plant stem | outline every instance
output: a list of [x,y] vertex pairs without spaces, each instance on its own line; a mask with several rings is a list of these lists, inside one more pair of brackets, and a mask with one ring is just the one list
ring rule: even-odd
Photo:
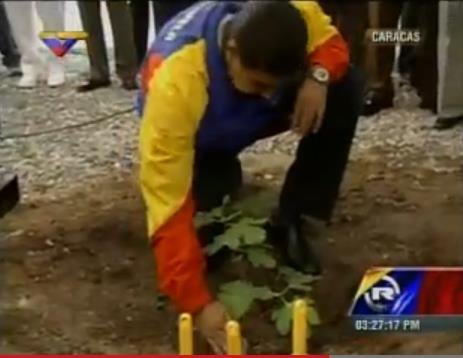
[[292,287],[288,286],[287,287],[282,290],[283,291],[277,292],[275,294],[275,298],[281,298],[285,296],[289,291],[291,288]]

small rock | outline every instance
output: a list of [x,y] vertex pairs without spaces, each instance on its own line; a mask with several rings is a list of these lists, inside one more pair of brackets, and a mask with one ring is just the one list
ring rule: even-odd
[[264,179],[270,181],[274,179],[275,178],[274,175],[267,173],[268,174],[264,174]]
[[385,175],[383,174],[373,174],[367,177],[367,182],[383,180],[385,179]]
[[54,247],[55,245],[53,241],[51,239],[47,239],[45,242],[45,244],[49,247]]
[[9,236],[9,238],[13,238],[23,235],[24,231],[22,230],[19,230],[15,231],[11,233],[7,236]]
[[21,297],[18,302],[17,305],[18,308],[23,309],[27,308],[28,305],[29,307],[30,301],[27,297]]

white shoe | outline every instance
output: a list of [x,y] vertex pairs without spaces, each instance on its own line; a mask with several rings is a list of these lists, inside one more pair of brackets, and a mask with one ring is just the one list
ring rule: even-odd
[[23,74],[19,81],[17,85],[20,88],[32,88],[36,87],[38,78],[38,76],[37,72],[33,71],[23,71]]
[[65,72],[64,65],[61,59],[53,59],[50,63],[48,69],[48,78],[47,83],[49,87],[57,87],[63,85],[65,82]]

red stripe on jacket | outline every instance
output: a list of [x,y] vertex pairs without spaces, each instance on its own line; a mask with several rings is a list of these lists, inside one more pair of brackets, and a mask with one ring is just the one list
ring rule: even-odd
[[330,81],[334,82],[342,78],[346,72],[348,68],[350,60],[349,48],[346,42],[340,34],[336,34],[331,37],[325,42],[317,47],[310,56],[310,61],[312,65],[319,65],[327,69],[330,75]]
[[194,202],[190,194],[180,210],[165,224],[156,233],[152,245],[157,267],[157,276],[158,284],[162,292],[166,294],[172,301],[178,311],[183,312],[195,313],[212,300],[211,296],[208,289],[205,273],[206,268],[205,261],[192,219],[195,212]]

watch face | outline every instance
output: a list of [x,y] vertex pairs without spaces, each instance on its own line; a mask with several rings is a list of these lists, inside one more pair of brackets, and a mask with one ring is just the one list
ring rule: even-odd
[[313,72],[313,77],[318,81],[323,82],[327,82],[329,77],[328,72],[324,69],[320,68],[316,68]]

